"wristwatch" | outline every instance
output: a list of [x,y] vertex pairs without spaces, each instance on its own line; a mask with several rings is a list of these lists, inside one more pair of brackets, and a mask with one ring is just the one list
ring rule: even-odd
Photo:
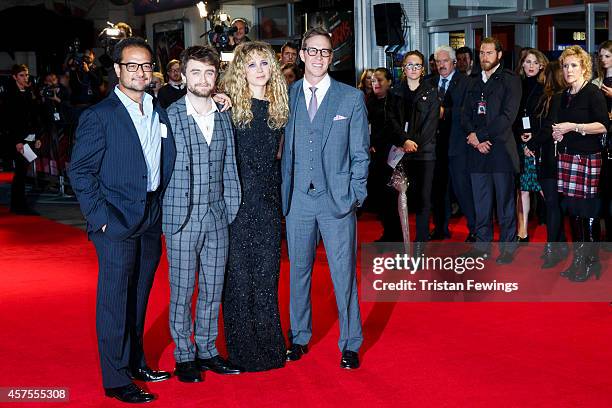
[[583,136],[587,135],[586,134],[586,132],[584,130],[584,126],[582,126],[578,124],[576,124],[575,128],[575,132],[578,133],[579,133]]

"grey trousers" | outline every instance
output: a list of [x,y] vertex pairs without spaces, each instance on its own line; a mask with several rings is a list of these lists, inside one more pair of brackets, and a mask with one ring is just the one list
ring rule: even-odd
[[[166,240],[169,266],[170,292],[170,332],[176,346],[174,354],[176,362],[194,361],[195,357],[210,358],[219,354],[215,345],[218,332],[218,324],[219,310],[224,282],[224,277],[229,245],[227,220],[224,215],[221,220],[211,211],[202,210],[196,205],[186,226],[176,234],[166,236]],[[196,274],[198,278],[198,288],[195,320],[191,315],[193,293],[195,288]],[[190,338],[195,332],[195,346]]]
[[311,278],[319,232],[324,243],[337,303],[340,334],[338,345],[341,351],[348,350],[358,352],[363,340],[356,279],[356,214],[352,212],[341,218],[337,218],[328,211],[331,206],[330,199],[326,193],[314,197],[299,191],[294,190],[290,211],[286,218],[287,239],[290,263],[290,314],[292,342],[296,344],[307,345],[312,335]]

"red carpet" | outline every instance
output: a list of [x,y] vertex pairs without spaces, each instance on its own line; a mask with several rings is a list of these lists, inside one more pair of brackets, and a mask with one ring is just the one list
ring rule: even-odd
[[[323,252],[319,251],[313,285],[314,335],[310,351],[302,360],[275,371],[226,377],[207,373],[205,383],[190,385],[173,380],[150,385],[149,389],[160,398],[150,406],[165,407],[325,406],[478,407],[607,407],[612,405],[612,308],[608,304],[540,303],[362,303],[365,339],[361,369],[349,373],[340,369],[337,342],[338,331],[333,293]],[[103,397],[98,362],[95,332],[95,295],[97,266],[93,247],[83,232],[39,217],[12,217],[4,208],[0,210],[0,326],[2,330],[0,349],[0,387],[50,386],[70,388],[70,407],[123,406],[118,402]],[[167,326],[168,292],[166,261],[160,267],[150,300],[145,344],[149,363],[156,368],[169,369],[173,368],[172,347]],[[284,328],[288,323],[288,264],[285,256],[282,266],[280,299]],[[370,241],[379,236],[380,227],[366,216],[359,224],[360,240]],[[458,225],[453,228],[457,241],[465,238],[465,227]],[[36,404],[14,406],[67,406],[63,404]],[[532,236],[542,237],[544,228],[540,227]],[[543,273],[536,266],[533,273]]]

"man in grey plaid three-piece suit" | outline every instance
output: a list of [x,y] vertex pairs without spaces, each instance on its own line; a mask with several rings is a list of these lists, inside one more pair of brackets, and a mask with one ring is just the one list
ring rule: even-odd
[[[233,129],[229,112],[220,112],[211,99],[211,110],[204,114],[197,112],[196,103],[190,103],[189,72],[187,76],[188,94],[170,106],[167,111],[171,128],[175,137],[177,153],[175,168],[163,199],[162,226],[166,239],[169,267],[171,293],[170,306],[170,329],[176,348],[174,354],[179,372],[179,364],[219,358],[215,345],[218,329],[218,318],[228,251],[228,225],[233,221],[239,208],[241,193],[236,164]],[[198,290],[195,320],[191,316],[192,298],[198,273]],[[208,114],[212,130],[201,122]],[[195,64],[193,60],[188,60],[186,69]],[[196,93],[191,100],[196,101],[201,96]],[[195,332],[195,346],[190,337]],[[208,138],[203,134],[209,131]],[[179,380],[183,380],[178,372]]]

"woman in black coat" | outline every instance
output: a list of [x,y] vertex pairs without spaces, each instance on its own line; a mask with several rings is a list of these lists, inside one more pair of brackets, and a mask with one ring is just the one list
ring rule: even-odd
[[372,75],[372,94],[367,100],[368,120],[371,128],[370,141],[370,149],[371,159],[368,180],[368,205],[375,210],[378,214],[383,226],[383,233],[377,242],[401,242],[403,239],[397,205],[398,192],[395,188],[388,186],[393,170],[387,163],[389,152],[393,145],[401,146],[403,139],[401,102],[399,97],[391,93],[392,75],[387,68],[377,68]]
[[409,183],[409,194],[415,197],[416,223],[416,233],[414,249],[414,256],[419,256],[423,254],[429,235],[429,220],[431,205],[431,194],[435,164],[436,134],[440,113],[440,107],[436,88],[428,81],[424,81],[424,55],[417,50],[408,52],[405,56],[402,63],[404,75],[404,79],[399,91],[403,103],[404,123],[404,133],[402,137],[402,143],[405,153],[402,161]]
[[532,138],[526,142],[525,156],[536,158],[538,178],[544,197],[546,209],[546,222],[547,240],[542,257],[544,261],[542,269],[551,268],[567,257],[568,249],[563,224],[563,218],[560,203],[560,196],[557,190],[557,157],[556,144],[552,138],[552,126],[554,122],[552,113],[557,111],[558,106],[553,106],[553,103],[558,104],[561,98],[553,98],[562,92],[567,86],[563,77],[563,72],[559,61],[552,61],[547,66],[545,70],[544,92],[536,111],[536,117],[532,124]]
[[556,98],[561,102],[555,105],[553,116],[555,120],[552,130],[553,139],[558,142],[558,190],[562,195],[562,207],[570,216],[574,246],[574,257],[570,268],[562,272],[562,276],[576,282],[584,282],[592,275],[599,277],[601,266],[599,260],[597,243],[600,239],[601,190],[606,186],[600,186],[600,176],[602,168],[602,136],[607,130],[609,122],[606,100],[600,90],[587,79],[591,77],[592,63],[589,54],[578,46],[570,46],[564,50],[559,59],[563,68],[564,78],[568,86],[566,90]]

